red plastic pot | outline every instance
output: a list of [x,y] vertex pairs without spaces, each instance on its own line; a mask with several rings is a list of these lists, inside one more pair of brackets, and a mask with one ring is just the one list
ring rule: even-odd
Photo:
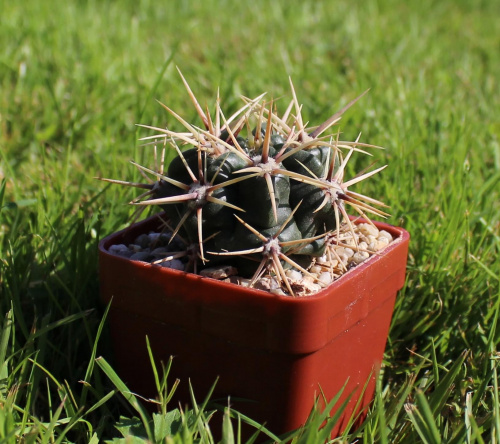
[[[389,231],[396,240],[378,254],[351,270],[324,290],[312,296],[297,298],[272,294],[112,255],[107,251],[111,245],[130,242],[140,234],[149,232],[158,227],[158,217],[152,217],[102,240],[99,245],[101,294],[105,304],[111,300],[110,319],[116,364],[120,375],[135,392],[143,396],[155,396],[152,372],[147,354],[145,336],[149,337],[155,359],[166,362],[170,356],[174,356],[171,375],[181,379],[177,400],[184,404],[190,402],[187,393],[189,379],[201,399],[219,376],[213,399],[231,397],[232,406],[266,426],[275,433],[282,433],[299,427],[305,422],[321,389],[327,399],[333,398],[347,381],[341,401],[354,392],[343,418],[332,433],[339,433],[353,413],[365,412],[373,397],[376,373],[381,364],[397,292],[404,285],[409,235],[405,230],[376,222],[377,228]],[[254,402],[233,401],[240,398]],[[354,412],[359,397],[358,410]]]

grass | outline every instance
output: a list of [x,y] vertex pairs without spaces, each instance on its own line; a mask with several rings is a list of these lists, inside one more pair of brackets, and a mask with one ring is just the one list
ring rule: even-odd
[[[104,310],[98,300],[96,244],[101,237],[126,225],[132,213],[126,189],[103,186],[94,176],[133,178],[135,172],[127,163],[130,158],[147,163],[147,154],[136,142],[141,133],[134,123],[164,125],[167,118],[155,98],[176,109],[192,109],[174,67],[178,64],[199,98],[211,103],[219,86],[225,109],[235,109],[241,93],[252,97],[265,90],[274,98],[287,94],[290,74],[310,122],[325,118],[369,87],[371,92],[344,117],[341,127],[348,139],[363,131],[362,140],[387,148],[377,159],[389,165],[379,180],[366,181],[362,190],[391,204],[391,223],[402,225],[412,234],[406,287],[399,295],[374,405],[364,426],[341,439],[350,442],[500,443],[500,410],[498,390],[500,275],[500,184],[500,95],[498,91],[500,35],[495,32],[500,5],[494,1],[328,1],[229,2],[224,0],[152,2],[148,0],[44,2],[29,0],[20,3],[0,0],[0,246],[0,307],[3,318],[0,345],[0,442],[97,442],[128,437],[128,442],[142,442],[140,436],[159,442],[211,442],[213,430],[223,429],[226,442],[238,441],[238,421],[228,409],[219,423],[206,403],[183,412],[166,406],[153,416],[141,410],[138,398],[119,395],[127,391],[104,357],[111,355]],[[321,417],[314,416],[294,442],[322,442]],[[159,371],[159,389],[165,388]]]

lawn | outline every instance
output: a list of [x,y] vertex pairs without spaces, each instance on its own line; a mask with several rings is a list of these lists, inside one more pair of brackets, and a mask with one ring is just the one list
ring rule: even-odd
[[[136,123],[164,126],[169,118],[157,99],[191,119],[197,119],[175,66],[179,66],[201,103],[213,103],[219,87],[223,109],[236,110],[242,94],[253,98],[265,90],[271,98],[289,97],[289,75],[310,122],[321,122],[369,87],[369,93],[344,115],[340,127],[347,141],[362,133],[362,141],[386,148],[374,156],[378,166],[389,164],[381,174],[364,182],[361,190],[391,205],[389,222],[404,227],[412,234],[406,287],[399,294],[374,405],[362,427],[341,438],[346,442],[500,443],[500,412],[498,371],[500,330],[496,328],[500,304],[500,113],[499,2],[492,0],[327,1],[293,0],[234,2],[223,0],[153,2],[149,0],[0,1],[0,314],[0,442],[27,442],[101,442],[128,435],[130,441],[211,442],[206,422],[215,430],[223,429],[227,443],[237,434],[238,422],[216,417],[209,420],[210,406],[181,413],[165,403],[153,417],[138,404],[138,399],[120,394],[124,389],[114,372],[105,314],[98,295],[97,244],[101,237],[128,225],[133,213],[130,190],[96,181],[94,177],[138,178],[130,159],[151,165],[151,152],[137,140],[148,133]],[[295,438],[297,442],[323,442],[317,417]],[[173,420],[180,427],[167,439],[169,421]],[[170,388],[175,376],[175,359],[168,382]],[[199,401],[206,396],[192,388]]]

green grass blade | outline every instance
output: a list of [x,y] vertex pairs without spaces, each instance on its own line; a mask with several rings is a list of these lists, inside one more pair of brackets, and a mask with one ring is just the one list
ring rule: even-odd
[[[256,421],[240,412],[233,409],[229,409],[228,413],[231,417],[240,420],[245,423],[256,429],[258,433],[262,433],[272,440],[278,442],[282,440],[271,431],[265,427],[265,425],[260,424]],[[211,404],[221,411],[225,411],[226,407],[216,403]]]
[[[95,361],[97,354],[97,350],[98,344],[102,334],[112,301],[106,306],[106,308],[99,324],[92,347],[91,355],[89,361],[85,374],[84,379],[85,383],[90,380],[92,374],[94,373]],[[84,384],[81,397],[81,403],[85,404],[88,391],[88,387],[87,384]]]
[[233,427],[231,421],[230,409],[228,406],[224,411],[223,417],[222,430],[222,439],[221,444],[235,444],[235,437]]
[[497,441],[495,442],[500,443],[500,412],[499,389],[498,377],[497,366],[497,361],[492,360],[493,374],[492,378],[493,380],[493,388],[492,392],[493,404],[493,419],[492,442]]
[[382,390],[380,377],[377,380],[377,387],[375,397],[375,407],[376,413],[378,420],[378,427],[380,431],[380,444],[389,444],[388,435],[389,431],[387,428],[386,412],[384,406],[382,395]]
[[444,406],[453,387],[454,383],[460,372],[463,364],[469,352],[464,351],[454,363],[448,372],[436,386],[429,399],[429,406],[433,415],[437,416],[441,411]]
[[427,432],[426,434],[429,438],[430,442],[437,444],[441,442],[441,438],[439,430],[437,425],[435,421],[436,415],[433,411],[424,394],[419,389],[416,393],[417,406],[421,415],[422,422]]
[[100,398],[96,403],[87,409],[85,411],[84,416],[88,415],[94,411],[97,410],[113,397],[116,393],[116,392],[117,391],[113,390],[108,393]]
[[414,428],[421,440],[425,444],[437,444],[433,439],[432,433],[429,431],[421,414],[417,407],[413,404],[406,404],[405,407],[406,412]]
[[2,328],[0,339],[0,381],[6,380],[8,376],[8,365],[6,357],[7,357],[9,340],[12,328],[13,319],[13,315],[12,310],[9,310],[6,315],[3,323]]
[[114,370],[103,357],[99,357],[95,361],[101,369],[106,375],[117,389],[139,415],[147,434],[148,439],[153,440],[153,437],[149,422],[148,414],[142,405],[138,401],[136,396],[131,392],[123,381],[122,381]]

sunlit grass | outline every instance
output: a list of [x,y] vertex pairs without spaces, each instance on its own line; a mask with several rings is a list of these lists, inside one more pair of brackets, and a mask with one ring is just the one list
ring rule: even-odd
[[[403,226],[412,234],[406,287],[399,295],[376,400],[365,424],[345,439],[363,438],[365,442],[500,442],[497,362],[500,252],[500,135],[498,78],[500,74],[498,19],[500,6],[496,1],[315,1],[231,2],[223,0],[154,2],[146,0],[134,1],[0,2],[0,229],[0,306],[3,319],[0,346],[0,438],[11,443],[24,434],[26,442],[97,442],[127,434],[141,434],[149,420],[155,437],[154,420],[162,422],[178,406],[171,406],[157,416],[132,419],[139,414],[121,396],[109,373],[112,361],[103,308],[98,299],[97,242],[101,237],[128,224],[133,210],[125,204],[131,197],[125,190],[95,181],[96,176],[132,180],[137,173],[128,162],[131,158],[145,165],[152,162],[151,152],[136,141],[147,134],[136,123],[157,126],[174,124],[155,99],[184,112],[185,119],[197,119],[174,66],[179,66],[202,103],[213,103],[218,86],[225,110],[237,109],[240,93],[252,98],[264,90],[277,101],[288,93],[290,75],[309,121],[321,121],[369,87],[371,91],[343,117],[341,128],[347,140],[357,138],[387,148],[374,156],[378,166],[389,164],[377,180],[365,181],[361,190],[390,204],[391,222]],[[174,430],[173,443],[201,439],[211,410],[184,412],[187,426]],[[238,421],[229,422],[229,413],[217,423],[211,418],[209,426],[237,439]],[[316,417],[301,439],[321,439]],[[170,373],[175,381],[175,359]],[[189,423],[188,415],[202,420]]]

